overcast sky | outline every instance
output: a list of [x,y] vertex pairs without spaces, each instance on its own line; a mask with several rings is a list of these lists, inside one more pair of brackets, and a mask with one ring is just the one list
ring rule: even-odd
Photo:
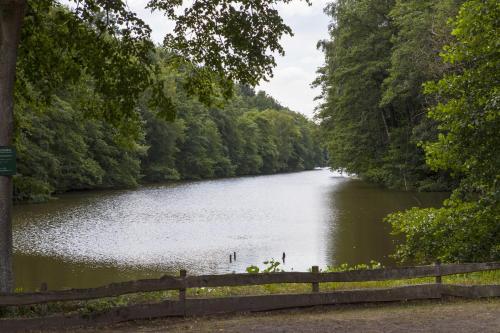
[[[256,88],[264,90],[274,97],[283,105],[312,117],[315,104],[313,100],[320,91],[311,89],[310,85],[316,75],[316,69],[323,64],[324,58],[322,53],[315,48],[318,40],[327,38],[328,17],[322,12],[328,0],[312,0],[313,6],[309,6],[302,1],[296,0],[286,5],[281,5],[278,9],[285,21],[294,31],[295,36],[283,38],[282,43],[286,53],[284,57],[277,57],[277,66],[274,71],[274,77],[268,82],[263,82]],[[152,35],[155,42],[161,43],[165,34],[173,29],[173,23],[168,21],[159,13],[151,13],[143,8],[148,0],[127,0],[129,7],[151,26],[153,31]]]
[[282,104],[295,111],[300,112],[312,117],[314,108],[317,103],[313,100],[319,93],[319,89],[312,89],[310,85],[316,76],[316,69],[324,63],[324,54],[316,49],[317,42],[328,37],[327,29],[329,21],[328,17],[322,11],[328,1],[324,0],[312,0],[312,6],[308,6],[303,2],[297,1],[281,6],[280,12],[285,21],[294,31],[294,37],[286,37],[281,41],[286,53],[284,57],[277,58],[277,66],[274,72],[274,77],[268,82],[262,82],[258,88],[264,90],[274,97]]

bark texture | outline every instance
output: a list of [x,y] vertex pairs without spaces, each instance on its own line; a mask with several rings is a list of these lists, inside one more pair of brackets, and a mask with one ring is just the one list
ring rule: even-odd
[[[11,146],[13,143],[13,116],[15,75],[16,69],[17,51],[20,40],[22,23],[25,12],[26,0],[0,0],[0,146]],[[8,292],[12,291],[14,284],[12,269],[12,193],[13,189],[12,182],[12,177],[0,176],[0,292]]]

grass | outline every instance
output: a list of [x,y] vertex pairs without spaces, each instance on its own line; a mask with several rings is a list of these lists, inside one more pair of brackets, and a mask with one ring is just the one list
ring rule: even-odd
[[[73,313],[88,314],[126,305],[145,303],[153,303],[167,300],[174,300],[178,298],[178,291],[163,291],[161,292],[137,293],[116,297],[85,301],[53,302],[48,304],[0,308],[0,318],[13,317],[34,317],[60,313],[68,314]],[[192,288],[187,290],[187,298],[240,296],[249,295],[262,295],[292,293],[307,293],[311,291],[311,284],[276,284],[252,286],[206,288]],[[409,285],[433,283],[435,278],[418,278],[411,279],[364,282],[348,282],[320,283],[320,291],[330,291],[375,288],[386,288]],[[500,270],[489,271],[443,276],[442,283],[449,284],[476,285],[493,284],[500,284]]]
[[[188,290],[187,297],[222,297],[244,295],[262,295],[286,293],[306,293],[311,291],[311,284],[298,284],[290,283],[288,284],[277,284],[254,286],[226,287],[208,288],[193,288]],[[418,278],[416,279],[390,280],[386,281],[354,282],[344,282],[320,283],[320,291],[327,292],[325,291],[345,290],[375,288],[386,288],[417,284],[434,283],[434,278]],[[443,277],[442,283],[452,284],[475,285],[500,284],[500,270],[488,271],[453,275]]]

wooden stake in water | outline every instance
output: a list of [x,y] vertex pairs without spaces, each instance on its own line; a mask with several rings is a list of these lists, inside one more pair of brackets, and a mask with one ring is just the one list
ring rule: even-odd
[[229,262],[232,263],[232,255],[230,254],[229,258]]
[[236,253],[234,250],[233,255],[234,261],[236,261]]
[[[42,282],[40,288],[40,292],[44,292],[48,291],[48,286],[46,282]],[[42,304],[40,307],[41,312],[44,316],[46,314],[48,309],[47,304]]]

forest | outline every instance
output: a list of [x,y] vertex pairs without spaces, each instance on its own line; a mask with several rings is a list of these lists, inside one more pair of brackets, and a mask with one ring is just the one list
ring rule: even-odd
[[402,238],[395,257],[402,261],[414,262],[451,261],[450,262],[500,260],[500,193],[499,188],[500,150],[500,48],[498,42],[500,31],[500,2],[493,0],[389,0],[340,0],[329,4],[325,11],[331,17],[330,38],[317,44],[325,53],[325,65],[319,69],[315,85],[321,87],[321,101],[317,116],[321,123],[321,134],[328,148],[330,167],[356,174],[366,180],[396,189],[428,191],[453,191],[441,208],[417,208],[389,215],[387,220]]
[[[18,60],[18,78],[16,90],[16,125],[15,142],[18,158],[18,173],[14,178],[14,201],[45,202],[54,194],[68,191],[104,188],[134,187],[140,183],[278,173],[312,169],[324,164],[324,153],[319,142],[318,126],[299,113],[288,110],[263,91],[256,91],[248,85],[242,84],[231,86],[216,82],[212,73],[183,64],[172,66],[172,56],[159,47],[150,48],[147,54],[149,66],[155,70],[146,74],[140,64],[127,60],[126,41],[110,38],[96,40],[92,25],[77,22],[65,7],[32,3],[23,30],[23,39]],[[114,53],[123,73],[113,71],[92,60],[100,52]],[[79,47],[88,43],[88,49],[76,51],[75,46],[50,41],[58,38],[66,40],[72,32],[70,24],[65,27],[61,22],[72,22],[78,30]],[[128,113],[128,118],[115,117],[111,112]],[[132,86],[126,87],[127,79]]]
[[[18,165],[13,190],[15,202],[41,202],[66,191],[138,186],[142,183],[265,174],[305,170],[328,164],[332,170],[341,170],[382,186],[403,191],[446,191],[452,194],[440,208],[415,208],[385,217],[399,241],[395,259],[409,263],[488,261],[500,261],[500,193],[498,186],[500,179],[500,45],[500,2],[493,0],[339,0],[330,2],[324,11],[330,17],[329,38],[318,43],[326,58],[313,85],[322,89],[315,121],[288,109],[262,91],[252,88],[272,75],[276,55],[285,54],[279,38],[293,34],[273,6],[281,1],[249,1],[244,7],[232,2],[194,2],[192,10],[178,12],[179,1],[148,1],[148,9],[161,10],[169,20],[176,22],[175,34],[167,34],[162,45],[152,43],[150,27],[127,8],[126,2],[84,1],[74,10],[52,0],[28,1],[22,11],[19,43],[10,48],[16,54],[13,70],[6,61],[1,73],[16,86],[9,91],[7,84],[0,88],[3,97],[0,127],[0,145],[16,147]],[[10,221],[11,178],[1,176],[0,220]],[[11,251],[10,224],[5,224],[3,252],[8,259]],[[5,27],[10,17],[8,11],[2,11]]]

